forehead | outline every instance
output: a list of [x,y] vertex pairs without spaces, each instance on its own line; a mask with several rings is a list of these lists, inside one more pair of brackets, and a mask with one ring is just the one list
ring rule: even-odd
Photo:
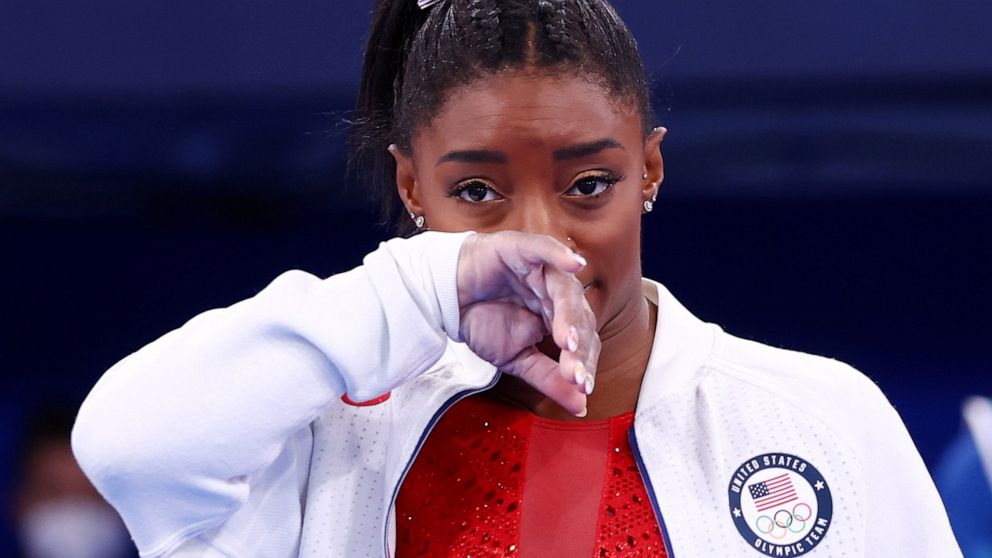
[[636,110],[612,97],[605,87],[580,77],[540,75],[523,71],[511,71],[484,77],[451,91],[438,113],[415,137],[414,143],[454,148],[505,143],[568,143],[610,135],[624,138],[628,141],[641,135],[641,122]]

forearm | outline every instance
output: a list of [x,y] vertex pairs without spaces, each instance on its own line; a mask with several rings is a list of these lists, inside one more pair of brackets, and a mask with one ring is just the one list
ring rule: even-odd
[[256,296],[227,308],[206,312],[119,362],[104,375],[82,406],[73,436],[74,450],[85,471],[131,526],[149,521],[155,523],[154,533],[171,532],[230,514],[248,496],[251,476],[271,463],[287,438],[311,422],[322,409],[346,392],[355,400],[369,399],[424,371],[443,354],[447,331],[457,332],[458,314],[455,275],[459,247],[466,235],[430,234],[407,240],[392,240],[367,257],[362,267],[322,280],[297,270],[282,275]]

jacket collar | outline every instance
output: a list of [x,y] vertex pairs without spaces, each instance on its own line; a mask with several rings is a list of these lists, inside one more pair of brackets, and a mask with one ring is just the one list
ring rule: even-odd
[[638,415],[665,396],[687,388],[692,378],[713,352],[720,328],[716,325],[703,322],[692,314],[661,284],[648,279],[642,279],[642,287],[645,298],[659,306],[654,340],[637,404]]

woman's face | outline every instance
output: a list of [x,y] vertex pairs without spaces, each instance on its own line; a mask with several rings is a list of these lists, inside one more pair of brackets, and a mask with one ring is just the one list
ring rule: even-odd
[[664,175],[659,143],[663,132],[654,132],[644,141],[639,112],[612,99],[604,88],[577,77],[544,75],[512,70],[484,78],[453,91],[435,118],[416,132],[409,156],[391,148],[398,164],[397,177],[399,192],[408,210],[425,217],[425,226],[434,231],[489,231],[512,230],[553,236],[583,255],[590,264],[578,274],[605,338],[635,301],[641,301],[640,222],[645,201],[652,199]]

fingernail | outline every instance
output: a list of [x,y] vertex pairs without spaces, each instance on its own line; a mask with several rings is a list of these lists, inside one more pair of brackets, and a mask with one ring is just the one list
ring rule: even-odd
[[575,414],[575,416],[580,417],[578,418],[583,418],[587,416],[587,409],[585,406],[581,412]]
[[594,389],[595,381],[592,375],[587,373],[584,382],[584,390],[587,396],[592,394]]
[[578,347],[578,336],[576,328],[571,325],[567,339],[568,350],[572,352],[576,351]]
[[584,267],[587,265],[587,260],[582,256],[577,253],[573,252],[571,252],[571,256],[572,256],[574,260]]
[[583,385],[588,374],[584,366],[581,362],[575,364],[574,372],[575,376],[575,383],[578,385]]

